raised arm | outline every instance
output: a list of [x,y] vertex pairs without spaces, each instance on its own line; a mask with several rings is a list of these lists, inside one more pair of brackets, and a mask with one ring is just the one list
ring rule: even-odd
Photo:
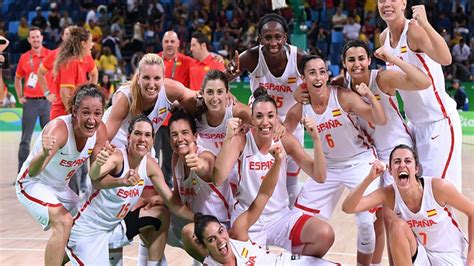
[[348,214],[361,212],[362,211],[366,211],[372,208],[384,203],[385,199],[384,193],[387,188],[380,188],[370,194],[366,196],[363,196],[364,192],[373,180],[374,180],[384,172],[386,165],[382,162],[377,160],[373,162],[371,170],[366,178],[364,178],[360,184],[352,191],[349,194],[344,201],[342,205],[342,210]]
[[226,136],[224,140],[223,144],[215,161],[212,178],[213,183],[217,186],[220,186],[227,178],[231,170],[237,161],[239,156],[242,151],[245,144],[245,135],[240,133],[240,132],[243,127],[242,121],[238,118],[232,118],[227,121],[227,127]]
[[172,213],[185,219],[193,222],[194,213],[173,196],[173,194],[165,182],[163,174],[159,166],[153,158],[147,155],[147,173],[151,180],[155,189],[161,196]]
[[204,151],[198,155],[194,153],[187,154],[185,157],[185,161],[186,165],[190,168],[190,170],[195,172],[200,178],[207,182],[212,182],[212,177],[215,159],[215,156],[209,151]]
[[233,224],[230,233],[231,238],[242,241],[246,241],[249,239],[248,230],[258,219],[263,211],[268,201],[272,195],[279,178],[281,164],[285,162],[286,155],[284,149],[279,143],[270,148],[269,152],[274,158],[273,164],[265,176],[259,189],[257,196],[247,210],[238,217]]
[[178,101],[179,103],[187,112],[192,114],[196,112],[198,92],[185,87],[182,83],[171,79],[165,78],[164,83],[165,88],[167,97],[170,102]]
[[417,5],[412,7],[414,21],[410,22],[408,33],[408,43],[413,51],[420,51],[426,53],[431,58],[438,63],[445,66],[450,65],[452,61],[450,50],[446,42],[440,34],[432,27],[427,18],[424,5]]
[[301,103],[297,103],[291,107],[287,113],[284,123],[285,127],[286,127],[289,133],[293,133],[295,130],[299,122],[301,121],[302,117],[302,109],[303,105]]
[[474,237],[474,203],[465,196],[458,191],[451,183],[443,179],[436,178],[432,180],[433,191],[436,201],[442,206],[449,205],[455,208],[466,215],[468,218],[468,244],[469,242],[466,265],[474,265],[474,249],[473,245]]
[[[364,82],[356,86],[357,93],[350,90],[338,89],[338,99],[343,109],[348,112],[353,112],[367,121],[373,124],[378,125],[385,125],[387,120],[385,114],[383,107]],[[362,100],[361,96],[368,98],[370,102],[370,105],[366,103]]]
[[100,151],[97,155],[95,159],[90,168],[89,173],[91,180],[96,180],[102,178],[117,168],[121,168],[122,163],[123,159],[122,153],[118,150],[114,150],[111,145],[107,143]]
[[377,85],[383,92],[393,96],[395,95],[396,89],[408,90],[411,91],[418,90],[422,90],[428,88],[431,84],[429,77],[420,69],[415,66],[411,64],[407,63],[399,58],[394,56],[389,53],[385,52],[384,48],[381,47],[373,54],[378,58],[385,61],[385,62],[393,64],[399,67],[403,72],[390,70],[380,71],[377,77]]
[[65,145],[68,139],[67,128],[65,122],[62,120],[58,119],[50,122],[45,128],[42,133],[42,150],[34,157],[30,163],[29,168],[29,175],[33,177],[39,175],[44,169],[48,164],[52,157],[56,154],[59,149]]

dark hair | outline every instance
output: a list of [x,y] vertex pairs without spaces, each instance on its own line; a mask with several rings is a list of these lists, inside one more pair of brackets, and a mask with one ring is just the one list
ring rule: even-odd
[[393,150],[391,152],[389,158],[389,164],[391,167],[391,163],[394,152],[399,149],[404,149],[409,150],[412,154],[414,158],[415,162],[415,166],[419,167],[418,168],[418,173],[415,175],[417,179],[421,177],[423,172],[422,166],[419,160],[418,154],[417,153],[414,148],[411,147],[405,144],[400,144],[396,146],[395,146]]
[[204,33],[197,31],[193,33],[191,38],[195,38],[199,44],[201,44],[205,43],[207,48],[209,49],[210,46],[209,39]]
[[312,60],[317,59],[321,59],[324,63],[325,61],[325,60],[322,55],[318,54],[312,54],[308,55],[304,55],[301,60],[299,68],[299,72],[303,75],[304,75],[304,70],[306,66],[307,63]]
[[154,138],[155,131],[154,131],[152,122],[151,121],[148,117],[142,114],[141,114],[132,118],[128,128],[128,135],[130,135],[133,131],[135,124],[139,122],[144,122],[149,123],[152,129],[152,137]]
[[[201,92],[204,93],[205,86],[209,80],[220,80],[223,82],[226,89],[226,92],[229,92],[229,86],[228,81],[225,75],[222,71],[216,70],[211,70],[205,75],[201,88]],[[197,110],[194,116],[196,118],[200,120],[201,120],[202,116],[206,111],[207,113],[207,107],[205,104],[201,104],[203,105],[198,106]]]
[[42,36],[42,32],[43,33],[41,29],[42,28],[40,28],[36,26],[31,26],[33,27],[30,27],[28,32],[28,36],[29,38],[29,34],[33,31],[39,31]]
[[362,47],[366,52],[369,59],[371,55],[370,52],[370,51],[366,43],[360,40],[349,40],[348,43],[347,41],[343,47],[341,57],[342,62],[346,61],[345,60],[347,50],[353,47]]
[[215,216],[209,215],[202,215],[204,214],[197,212],[194,216],[194,233],[197,239],[200,243],[204,245],[203,232],[207,225],[213,222],[220,224],[220,222]]
[[168,124],[168,129],[170,130],[172,123],[173,123],[179,120],[184,120],[188,122],[192,131],[193,134],[196,134],[197,129],[196,124],[194,118],[183,110],[178,108],[174,110],[173,110],[170,118]]
[[95,98],[99,98],[102,103],[104,109],[105,105],[105,98],[103,94],[96,84],[83,84],[78,86],[74,92],[73,96],[70,99],[68,112],[74,115],[74,110],[78,108],[83,99],[87,97]]
[[264,87],[260,86],[253,92],[253,96],[254,100],[252,104],[252,114],[257,103],[264,102],[271,102],[274,106],[277,111],[278,111],[277,105],[274,99],[269,95],[268,94],[267,90]]
[[285,19],[281,16],[277,14],[273,13],[268,13],[270,14],[265,14],[259,21],[257,28],[257,34],[260,35],[263,27],[266,23],[273,21],[278,23],[282,26],[285,33],[288,33],[288,25]]

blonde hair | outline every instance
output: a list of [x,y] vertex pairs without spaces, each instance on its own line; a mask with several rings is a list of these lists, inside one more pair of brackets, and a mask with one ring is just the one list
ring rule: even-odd
[[157,65],[163,67],[163,77],[164,75],[164,63],[161,57],[154,53],[146,53],[138,63],[137,73],[134,74],[129,84],[132,97],[132,99],[130,107],[130,111],[133,117],[142,113],[143,113],[143,102],[142,98],[140,85],[138,84],[139,76],[141,72],[144,65]]
[[71,26],[69,29],[70,33],[70,37],[62,43],[60,49],[56,58],[54,62],[53,69],[54,76],[56,76],[60,68],[65,66],[70,60],[78,58],[85,54],[84,46],[83,48],[82,42],[87,42],[90,36],[90,32],[84,28],[75,26]]

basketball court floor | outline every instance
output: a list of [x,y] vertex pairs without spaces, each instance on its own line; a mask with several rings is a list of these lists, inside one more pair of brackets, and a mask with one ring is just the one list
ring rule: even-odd
[[[20,140],[20,132],[0,132],[0,261],[0,265],[43,265],[44,251],[50,232],[43,232],[39,224],[34,221],[17,199],[12,183],[16,177],[18,144]],[[325,258],[337,262],[347,265],[355,265],[356,259],[356,231],[355,218],[343,213],[340,209],[340,201],[329,221],[335,231],[336,239],[334,244]],[[474,136],[464,137],[462,149],[463,175],[463,192],[470,200],[474,200],[474,144]],[[165,253],[169,265],[192,265],[192,259],[182,250],[167,246]],[[137,240],[133,244],[124,248],[124,265],[136,265],[138,245]],[[462,230],[467,233],[467,218],[461,214],[457,215]],[[386,252],[382,261],[384,265],[388,265]],[[346,190],[341,200],[348,194]],[[301,181],[306,177],[302,176]]]

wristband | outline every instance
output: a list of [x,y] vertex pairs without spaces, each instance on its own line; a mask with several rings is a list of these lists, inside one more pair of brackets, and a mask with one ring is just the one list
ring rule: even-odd
[[44,96],[47,97],[49,94],[50,96],[50,91],[48,90],[44,92]]

